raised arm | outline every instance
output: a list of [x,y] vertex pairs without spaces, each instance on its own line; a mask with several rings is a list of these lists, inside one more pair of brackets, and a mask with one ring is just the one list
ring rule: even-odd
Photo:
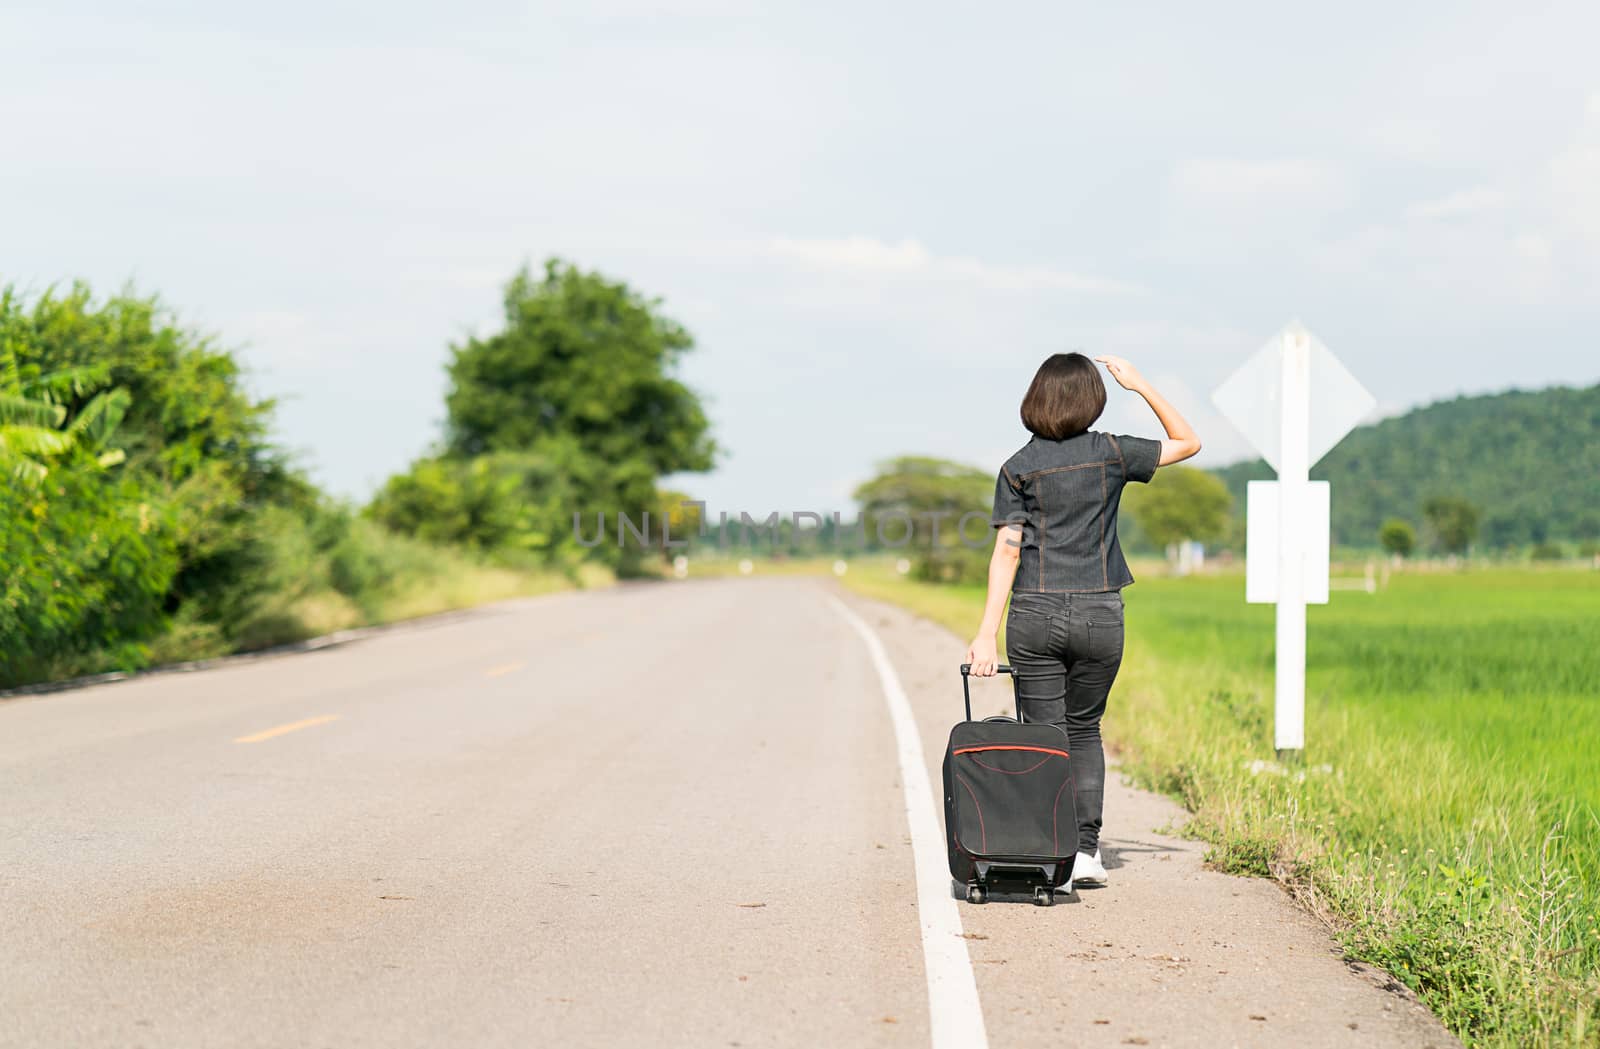
[[1108,355],[1094,358],[1105,367],[1121,386],[1142,396],[1151,408],[1166,431],[1167,439],[1163,440],[1158,465],[1167,465],[1191,458],[1201,450],[1201,442],[1187,421],[1142,375],[1130,362],[1122,358]]
[[989,567],[987,596],[983,618],[976,637],[969,647],[965,661],[971,664],[971,673],[977,676],[993,676],[998,664],[997,635],[1006,602],[1014,580],[1021,554],[1022,529],[1020,525],[1006,525],[996,529],[996,540]]

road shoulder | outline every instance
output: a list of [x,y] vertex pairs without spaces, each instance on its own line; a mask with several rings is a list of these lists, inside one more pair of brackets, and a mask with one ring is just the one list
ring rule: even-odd
[[[1063,1034],[1083,1046],[1333,1046],[1455,1047],[1460,1045],[1410,993],[1367,967],[1348,964],[1328,931],[1269,881],[1229,876],[1204,868],[1204,845],[1172,834],[1185,814],[1172,800],[1133,787],[1116,774],[1109,776],[1103,854],[1112,879],[1105,889],[1085,890],[1052,910],[1010,903],[960,907],[992,1044],[1055,1046]],[[965,643],[945,629],[902,609],[840,590],[840,594],[877,632],[902,680],[916,716],[935,783],[949,727],[961,714],[957,668]],[[1010,711],[1010,689],[1002,682],[985,684],[974,697],[974,715]]]

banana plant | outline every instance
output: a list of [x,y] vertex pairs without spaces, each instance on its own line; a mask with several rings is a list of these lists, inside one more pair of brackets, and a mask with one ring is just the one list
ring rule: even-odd
[[99,389],[69,421],[65,399],[85,396],[110,382],[109,369],[97,366],[64,369],[23,381],[14,345],[0,332],[0,469],[22,483],[39,484],[48,474],[51,460],[79,447],[86,450],[102,468],[117,465],[125,459],[124,451],[109,444],[132,399],[123,388]]

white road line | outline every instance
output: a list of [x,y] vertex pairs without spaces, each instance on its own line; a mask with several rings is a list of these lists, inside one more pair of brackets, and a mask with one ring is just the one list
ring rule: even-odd
[[923,748],[910,704],[878,635],[864,620],[839,599],[830,597],[838,612],[864,640],[879,678],[895,732],[908,822],[911,836],[928,992],[932,1049],[987,1049],[986,1028],[957,905],[953,897],[935,796],[927,772]]

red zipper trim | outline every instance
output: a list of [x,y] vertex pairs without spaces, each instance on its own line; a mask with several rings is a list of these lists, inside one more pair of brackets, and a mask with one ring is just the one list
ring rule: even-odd
[[1070,759],[1070,755],[1064,750],[1034,746],[1020,745],[988,745],[957,749],[952,753],[956,755],[989,751],[1028,751],[1060,756]]

